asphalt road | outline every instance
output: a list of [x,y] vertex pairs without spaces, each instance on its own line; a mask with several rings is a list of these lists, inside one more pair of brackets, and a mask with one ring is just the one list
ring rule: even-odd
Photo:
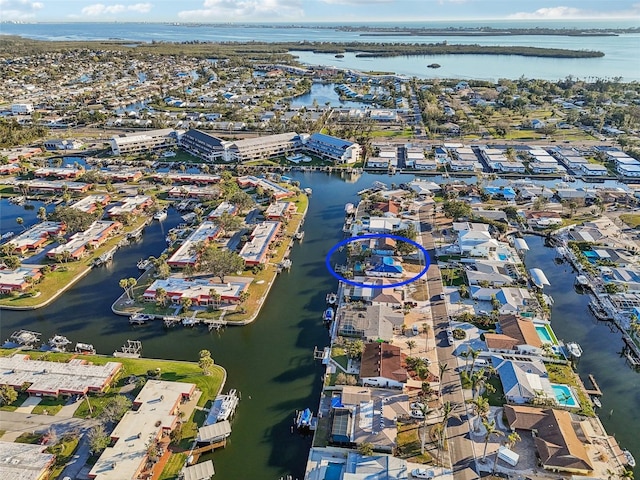
[[3,411],[0,416],[0,429],[9,432],[27,433],[38,432],[45,432],[52,428],[59,437],[70,430],[83,431],[101,422],[97,420],[93,419],[70,418],[50,415],[41,415],[26,413]]
[[432,206],[420,208],[421,238],[421,243],[430,254],[431,260],[431,265],[426,274],[427,285],[430,300],[434,334],[437,348],[438,362],[448,366],[441,379],[442,403],[450,402],[454,409],[454,413],[447,423],[447,434],[450,458],[455,479],[470,479],[479,478],[473,471],[475,464],[475,458],[473,444],[469,437],[469,428],[466,405],[464,399],[460,378],[456,370],[457,361],[453,353],[454,347],[448,345],[446,329],[449,325],[449,320],[445,300],[439,298],[443,291],[441,275],[435,257],[435,244],[431,234],[429,220],[432,214]]

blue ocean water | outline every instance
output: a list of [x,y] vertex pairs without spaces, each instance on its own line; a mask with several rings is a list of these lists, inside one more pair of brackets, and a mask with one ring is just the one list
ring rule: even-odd
[[[181,24],[159,23],[37,23],[25,24],[3,23],[0,27],[0,35],[17,35],[40,40],[96,40],[115,39],[138,42],[166,41],[171,42],[198,41],[221,42],[296,42],[301,41],[434,43],[445,40],[449,43],[490,45],[529,46],[602,51],[606,56],[599,58],[573,59],[541,58],[500,55],[472,55],[377,58],[358,58],[350,53],[339,59],[331,55],[296,52],[300,61],[307,64],[330,65],[361,70],[387,71],[420,78],[477,78],[491,80],[502,78],[516,79],[521,77],[557,80],[570,76],[583,79],[622,77],[623,81],[640,81],[640,61],[637,54],[640,49],[640,33],[603,37],[539,36],[504,36],[484,37],[454,36],[364,36],[359,32],[336,30],[337,24],[272,24],[266,25],[244,24]],[[397,24],[387,23],[370,23],[371,26],[429,27],[434,28],[463,27],[524,28],[534,27],[567,28],[593,28],[606,29],[636,27],[636,21],[550,21],[544,22],[499,20],[495,21],[422,22]],[[439,63],[442,68],[435,70],[425,67],[432,63]]]

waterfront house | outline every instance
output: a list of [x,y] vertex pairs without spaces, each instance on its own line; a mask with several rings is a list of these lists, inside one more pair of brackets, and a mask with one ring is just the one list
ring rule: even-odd
[[374,255],[385,256],[393,256],[396,250],[397,244],[395,239],[388,237],[382,237],[380,238],[375,238],[371,239],[368,247]]
[[337,318],[338,324],[338,334],[343,336],[358,337],[366,341],[372,341],[381,340],[388,341],[392,339],[394,335],[402,332],[402,326],[404,323],[404,316],[402,312],[381,304],[363,306],[362,307],[348,306],[339,310]]
[[363,385],[384,388],[397,388],[402,389],[409,377],[407,371],[402,365],[402,356],[400,347],[386,343],[376,342],[366,343],[364,349],[362,356],[360,371],[360,380]]
[[563,410],[549,409],[544,410],[537,408],[524,406],[504,405],[504,411],[508,424],[512,431],[520,431],[521,438],[525,432],[531,432],[537,456],[543,468],[549,471],[575,474],[580,475],[589,475],[593,470],[593,464],[584,445],[588,443],[577,436],[576,430],[583,432],[580,422],[574,421],[572,415],[568,412]]
[[24,188],[31,193],[62,193],[66,191],[72,194],[86,193],[92,186],[92,184],[82,182],[68,181],[54,181],[38,180],[34,179],[20,182],[20,184],[14,184],[14,191],[22,193],[22,189]]
[[66,251],[71,258],[76,260],[82,257],[87,250],[94,250],[102,245],[122,227],[121,223],[117,221],[95,221],[84,231],[73,234],[67,241],[48,251],[46,255],[49,258],[57,258],[64,255]]
[[296,212],[297,208],[294,202],[277,202],[269,205],[264,212],[264,217],[269,220],[276,220],[281,221],[286,219],[290,219],[292,215]]
[[249,282],[232,281],[223,284],[214,282],[215,278],[211,277],[207,278],[187,279],[182,277],[172,276],[166,279],[156,279],[144,292],[143,297],[146,302],[153,302],[157,300],[157,291],[162,288],[166,293],[166,298],[175,304],[180,304],[182,299],[188,298],[192,301],[194,305],[201,306],[215,305],[214,297],[216,294],[220,296],[220,302],[225,303],[238,303],[243,292],[248,291]]
[[499,377],[503,387],[504,395],[505,400],[509,403],[522,404],[530,404],[536,401],[555,401],[555,395],[548,377],[546,368],[541,360],[534,358],[528,358],[524,361],[513,358],[495,355],[491,357],[491,362],[495,369]]
[[361,301],[367,303],[384,305],[393,308],[400,308],[403,303],[403,291],[401,287],[395,288],[385,288],[384,285],[397,282],[396,280],[377,277],[378,278],[355,276],[354,281],[367,286],[355,285],[344,285],[344,295],[352,300]]
[[516,315],[513,314],[509,315],[501,315],[498,321],[499,333],[485,333],[485,342],[488,349],[493,352],[510,353],[521,353],[538,354],[542,352],[542,347],[543,343],[537,331],[533,322],[521,318]]
[[401,278],[403,275],[403,268],[401,262],[390,256],[375,256],[370,259],[369,264],[366,269],[365,272],[367,276],[374,277]]
[[250,175],[238,177],[236,180],[238,184],[241,188],[247,188],[249,187],[254,188],[261,187],[265,192],[269,192],[270,195],[277,200],[293,196],[296,194],[287,188],[267,179]]
[[9,294],[14,291],[22,292],[28,289],[33,283],[38,281],[42,276],[39,266],[24,264],[16,269],[0,268],[0,294]]
[[210,200],[219,198],[221,193],[220,188],[213,186],[207,186],[191,185],[173,186],[167,193],[168,198],[173,199],[190,199],[188,198],[203,200]]
[[499,261],[475,259],[475,261],[467,267],[464,271],[467,277],[467,283],[474,286],[486,283],[488,285],[494,287],[500,287],[515,282],[518,276],[517,272],[517,268],[514,264],[499,260]]

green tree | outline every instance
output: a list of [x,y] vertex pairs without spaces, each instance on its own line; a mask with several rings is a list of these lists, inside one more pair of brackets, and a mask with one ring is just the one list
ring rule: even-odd
[[0,405],[10,405],[16,401],[18,397],[17,391],[12,387],[8,385],[0,385]]
[[363,442],[359,444],[358,445],[357,450],[360,455],[365,456],[372,456],[374,452],[373,448],[373,444],[372,444],[368,442]]
[[26,227],[24,225],[24,219],[21,217],[17,217],[16,219],[16,223],[21,226],[23,230],[26,230]]
[[167,306],[166,305],[167,297],[167,292],[164,288],[160,287],[156,289],[155,298],[155,299],[157,303],[163,307]]
[[21,266],[21,262],[20,258],[14,255],[10,255],[12,256],[5,257],[3,261],[4,263],[9,269],[14,270],[20,267]]
[[102,424],[98,424],[91,428],[88,433],[87,436],[89,443],[90,450],[94,455],[100,453],[109,446],[110,442],[110,438]]
[[120,420],[124,415],[131,407],[132,403],[130,399],[123,395],[116,395],[106,404],[100,417],[106,422],[114,423]]
[[364,342],[360,339],[356,339],[354,340],[348,340],[344,346],[347,356],[352,359],[359,359],[364,351]]
[[183,297],[180,301],[181,307],[182,305],[183,312],[187,312],[192,305],[193,304],[193,300],[192,299],[187,297]]
[[45,207],[39,207],[37,217],[39,220],[44,221],[47,219],[47,213]]
[[239,229],[242,224],[242,218],[238,217],[227,212],[223,212],[220,216],[214,219],[213,222],[225,233],[229,231],[234,231]]
[[244,211],[248,209],[255,204],[251,196],[245,192],[241,191],[237,191],[230,196],[229,201],[230,202],[237,206],[240,211]]
[[413,348],[417,347],[416,346],[416,342],[413,340],[408,340],[407,339],[406,344],[410,351],[410,355],[411,355]]
[[131,300],[131,297],[129,293],[129,286],[128,279],[124,278],[119,280],[119,285],[124,291],[127,296],[128,299]]
[[210,375],[213,367],[215,364],[212,358],[209,350],[201,350],[199,353],[199,360],[198,365],[202,370],[204,375]]
[[221,283],[224,283],[225,276],[240,271],[244,268],[244,259],[234,252],[223,248],[218,248],[214,245],[208,245],[204,250],[199,260],[198,267],[199,271],[209,272],[220,278]]
[[507,445],[509,449],[513,449],[513,448],[521,439],[520,435],[516,432],[513,432],[508,435],[507,440]]
[[470,217],[472,213],[471,206],[467,202],[463,201],[454,200],[444,201],[443,208],[443,213],[449,218],[457,219],[463,217]]
[[91,213],[84,212],[69,206],[57,206],[54,210],[50,216],[49,215],[50,220],[64,223],[69,233],[84,231],[94,222],[94,217]]

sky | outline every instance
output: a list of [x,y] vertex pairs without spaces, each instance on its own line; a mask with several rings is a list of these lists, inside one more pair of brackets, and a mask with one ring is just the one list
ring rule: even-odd
[[0,21],[51,22],[130,22],[145,21],[149,22],[254,23],[284,22],[289,23],[335,22],[340,23],[367,22],[506,19],[525,20],[636,19],[640,27],[640,0],[417,0],[178,0],[0,0]]

